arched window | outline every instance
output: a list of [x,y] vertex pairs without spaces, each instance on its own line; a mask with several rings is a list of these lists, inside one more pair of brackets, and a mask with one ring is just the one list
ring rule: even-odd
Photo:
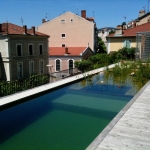
[[69,72],[70,74],[73,73],[73,60],[69,60],[68,63],[69,61]]
[[56,65],[55,68],[56,66],[56,71],[60,71],[60,60],[58,58],[56,61]]

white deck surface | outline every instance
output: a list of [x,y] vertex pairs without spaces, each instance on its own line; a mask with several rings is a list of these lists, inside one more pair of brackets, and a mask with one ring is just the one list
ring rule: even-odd
[[124,108],[110,123],[89,146],[86,150],[150,150],[150,80],[134,97]]

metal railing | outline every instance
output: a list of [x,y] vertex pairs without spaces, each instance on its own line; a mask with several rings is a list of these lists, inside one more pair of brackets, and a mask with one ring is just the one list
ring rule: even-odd
[[33,75],[28,78],[24,79],[21,79],[13,81],[9,81],[3,82],[5,81],[0,82],[0,97],[6,96],[12,94],[19,92],[36,87],[42,85],[49,83],[59,81],[57,80],[61,80],[68,77],[73,76],[77,74],[81,73],[77,68],[73,68],[71,69],[63,70],[59,72],[50,73],[50,74],[37,75]]

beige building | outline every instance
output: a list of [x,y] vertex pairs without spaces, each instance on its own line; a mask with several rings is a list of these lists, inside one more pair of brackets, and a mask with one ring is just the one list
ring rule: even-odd
[[2,23],[4,24],[0,24],[0,74],[0,80],[7,80],[7,81],[19,79],[29,77],[29,75],[36,74],[44,74],[48,73],[48,69],[46,66],[48,63],[48,40],[49,36],[45,34],[38,32],[35,31],[35,27],[32,27],[32,29],[27,29],[27,25],[22,27],[9,23]]
[[138,18],[134,21],[136,21],[136,26],[138,26],[148,22],[150,22],[150,12],[146,13],[145,10],[141,10],[140,9],[139,14]]
[[150,31],[150,22],[137,26],[135,26],[131,28],[127,29],[123,29],[122,26],[118,26],[116,29],[116,32],[113,34],[109,34],[111,35],[107,36],[108,43],[108,47],[107,52],[109,53],[114,51],[118,51],[120,49],[124,47],[130,48],[132,47],[136,47],[136,37],[138,32],[146,32]]
[[49,41],[49,47],[86,47],[88,46],[94,51],[96,44],[96,25],[94,19],[95,18],[87,18],[86,15],[86,11],[85,10],[81,11],[81,16],[79,16],[71,12],[67,12],[49,21],[47,21],[43,20],[43,23],[35,29],[38,31],[49,35],[50,36]]

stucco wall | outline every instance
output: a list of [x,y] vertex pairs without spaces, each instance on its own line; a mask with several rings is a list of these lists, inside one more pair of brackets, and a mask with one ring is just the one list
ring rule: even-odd
[[[44,23],[41,25],[37,27],[37,31],[42,32],[46,34],[50,35],[49,42],[49,46],[52,47],[61,47],[63,43],[64,44],[68,47],[86,47],[89,43],[89,45],[93,51],[94,49],[94,23],[87,20],[70,12],[68,12],[61,15],[54,19]],[[64,38],[62,38],[61,34],[65,34],[67,36]],[[61,20],[65,20],[65,22],[61,24]],[[72,23],[71,21],[72,18]]]
[[[42,73],[46,74],[48,73],[48,69],[46,65],[48,64],[48,38],[46,37],[31,36],[21,35],[23,36],[16,35],[9,35],[9,37],[7,41],[7,43],[5,39],[0,40],[0,43],[1,41],[2,45],[0,45],[0,50],[2,50],[2,51],[1,55],[3,68],[2,79],[5,80],[5,79],[9,81],[10,80],[14,80],[18,79],[17,68],[17,64],[18,62],[22,62],[23,64],[23,78],[29,77],[29,61],[33,61],[34,63],[34,74],[40,74],[39,63],[40,60],[43,60],[44,64],[44,66],[43,64],[44,72]],[[21,44],[22,46],[22,55],[20,56],[18,56],[17,51],[17,44]],[[29,44],[33,44],[33,51],[34,51],[33,55],[29,55],[28,43]],[[39,49],[39,44],[42,44],[43,46],[43,54],[40,54]],[[8,55],[9,53],[9,56],[6,60],[5,55]]]
[[51,72],[56,72],[56,66],[55,61],[56,59],[60,59],[61,61],[61,71],[64,70],[69,69],[69,62],[68,62],[70,59],[74,61],[73,62],[81,60],[81,57],[50,57],[49,60],[49,64],[53,66],[51,69]]
[[148,22],[148,20],[150,16],[150,15],[148,15],[144,18],[143,18],[138,22],[135,23],[138,25],[138,26]]
[[131,40],[131,47],[136,47],[136,37],[117,37],[115,38],[109,38],[108,40],[109,44],[108,45],[108,53],[110,53],[112,51],[117,51],[121,48],[123,48],[123,41],[126,40]]

